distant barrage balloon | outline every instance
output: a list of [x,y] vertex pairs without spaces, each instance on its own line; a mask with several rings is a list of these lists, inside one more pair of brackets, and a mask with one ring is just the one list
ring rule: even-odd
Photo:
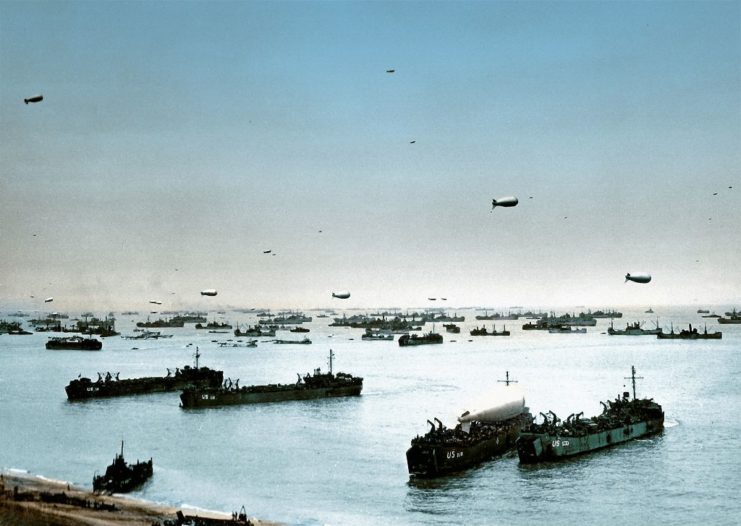
[[162,303],[162,302],[158,300],[149,300],[149,303],[159,305],[163,304]]
[[30,103],[37,103],[42,101],[43,100],[43,96],[41,95],[37,95],[24,99],[24,101],[26,105]]
[[204,289],[206,290],[203,290],[199,293],[203,296],[217,296],[217,290],[213,289]]
[[346,299],[350,298],[351,294],[347,291],[343,291],[341,292],[332,292],[332,297],[335,298],[342,299]]
[[519,201],[517,197],[511,196],[504,197],[492,199],[492,211],[496,207],[500,206],[501,207],[513,207],[517,205]]
[[650,274],[646,273],[627,273],[625,276],[625,281],[631,281],[644,284],[650,282],[652,278]]
[[54,297],[49,297],[44,300],[45,303],[48,303],[53,302]]

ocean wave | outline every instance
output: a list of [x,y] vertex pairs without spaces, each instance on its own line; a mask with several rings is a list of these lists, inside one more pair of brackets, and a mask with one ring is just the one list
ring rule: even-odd
[[672,428],[677,426],[681,423],[677,420],[665,420],[664,425],[665,428]]

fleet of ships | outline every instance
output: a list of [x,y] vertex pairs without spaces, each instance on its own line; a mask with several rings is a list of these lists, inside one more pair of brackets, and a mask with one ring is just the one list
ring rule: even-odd
[[[663,429],[664,415],[662,406],[650,399],[636,397],[636,371],[631,368],[632,394],[626,391],[619,398],[602,402],[603,412],[585,419],[582,413],[573,413],[563,420],[550,411],[535,419],[526,405],[523,391],[507,376],[503,386],[492,392],[490,404],[462,413],[455,427],[449,428],[436,418],[425,435],[414,437],[406,454],[409,475],[413,477],[435,477],[462,470],[514,449],[522,463],[552,461],[586,453],[659,432]],[[174,367],[161,376],[120,379],[120,373],[99,373],[96,380],[81,376],[69,382],[65,389],[70,401],[175,391],[180,391],[180,404],[183,409],[202,409],[226,405],[268,403],[336,397],[360,396],[364,378],[334,370],[334,354],[330,349],[327,373],[317,367],[312,374],[298,375],[296,383],[239,386],[239,380],[224,379],[224,372],[199,365],[200,353],[196,347],[194,366]],[[466,317],[438,312],[417,312],[406,314],[384,312],[372,314],[336,317],[331,325],[365,329],[362,339],[389,341],[399,334],[398,345],[402,347],[443,343],[443,336],[433,330],[435,322],[443,325],[448,333],[459,334]],[[142,335],[125,337],[138,339],[154,333],[149,328],[181,328],[187,323],[195,323],[195,329],[209,329],[212,333],[232,330],[235,337],[275,337],[276,330],[310,332],[300,324],[312,322],[312,318],[297,312],[273,316],[263,312],[257,325],[234,329],[229,323],[206,320],[205,313],[189,313],[135,324]],[[117,335],[113,313],[101,319],[86,314],[72,325],[62,324],[66,316],[56,314],[28,321],[36,332],[79,332],[73,336],[53,336],[46,342],[46,348],[56,350],[101,350],[102,342],[92,336],[105,338]],[[610,310],[557,316],[553,313],[491,314],[476,316],[477,321],[516,320],[522,317],[538,320],[523,324],[522,330],[546,330],[551,333],[584,332],[600,318],[622,318],[622,313]],[[123,460],[123,448],[103,475],[94,477],[93,485],[96,491],[130,491],[152,475],[152,460],[129,465]],[[627,323],[625,329],[615,328],[613,321],[605,333],[611,336],[655,336],[660,339],[720,339],[723,334],[691,326],[676,333],[673,326],[666,333],[656,321],[654,328],[645,328],[641,322]],[[15,335],[31,334],[17,321],[0,321],[0,334]],[[511,336],[505,325],[499,332],[493,324],[490,332],[485,326],[469,329],[470,336]],[[718,319],[718,323],[741,323],[741,317],[734,309]],[[433,329],[423,334],[410,333],[429,323],[433,324]],[[311,343],[306,337],[302,340],[272,340],[276,343]],[[246,346],[256,346],[256,340],[250,340]]]

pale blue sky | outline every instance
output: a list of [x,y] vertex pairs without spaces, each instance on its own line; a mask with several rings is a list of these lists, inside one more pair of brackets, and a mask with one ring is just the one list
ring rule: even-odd
[[[58,308],[136,306],[155,296],[173,307],[206,304],[196,292],[213,286],[221,293],[207,305],[331,306],[330,290],[347,289],[354,294],[343,306],[422,305],[428,296],[446,296],[455,305],[741,303],[741,176],[741,2],[0,2],[0,304],[35,303],[27,297],[53,295]],[[519,195],[519,207],[488,212],[491,197]],[[655,278],[650,285],[623,284],[623,274],[648,270]],[[43,93],[43,103],[25,106],[23,97]]]

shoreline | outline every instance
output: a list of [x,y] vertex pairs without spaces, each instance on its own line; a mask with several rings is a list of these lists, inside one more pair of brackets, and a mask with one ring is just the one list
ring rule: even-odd
[[125,496],[98,494],[62,481],[51,480],[42,476],[3,468],[0,472],[0,524],[15,524],[30,525],[42,523],[57,526],[104,526],[108,525],[129,526],[170,526],[194,524],[206,526],[216,525],[233,526],[277,526],[277,523],[262,521],[253,517],[237,518],[237,514],[174,507]]

